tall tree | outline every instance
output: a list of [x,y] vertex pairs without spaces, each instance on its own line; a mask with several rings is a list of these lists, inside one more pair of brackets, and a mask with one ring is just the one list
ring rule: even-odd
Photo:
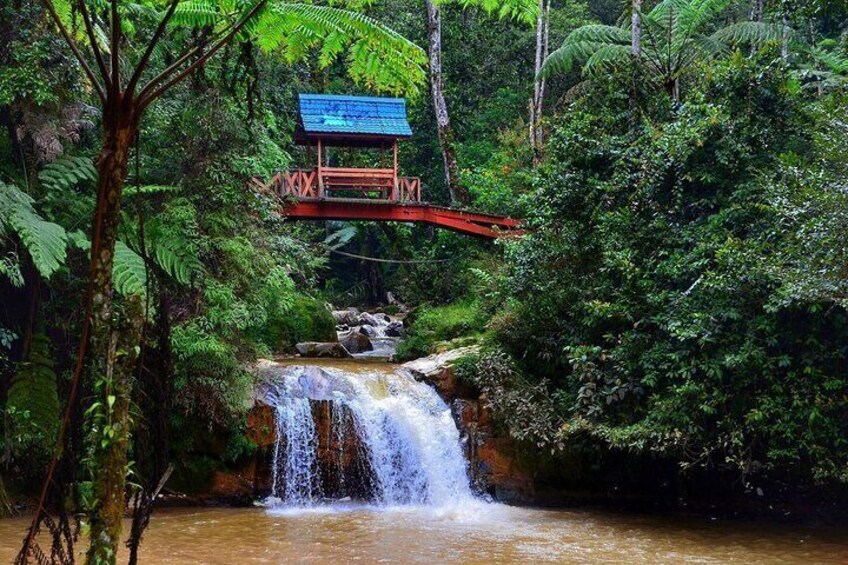
[[550,0],[539,0],[536,22],[536,47],[534,67],[534,87],[533,96],[530,102],[530,120],[529,125],[530,143],[534,153],[534,161],[537,165],[541,158],[543,143],[543,133],[541,124],[546,84],[546,78],[540,74],[541,68],[544,61],[548,57],[550,30]]
[[480,7],[489,13],[495,13],[501,18],[511,17],[529,23],[535,21],[537,10],[536,0],[425,0],[427,15],[427,28],[430,88],[444,164],[445,179],[452,202],[464,205],[469,203],[469,194],[467,188],[462,185],[457,157],[455,134],[451,126],[448,108],[444,92],[444,83],[442,57],[441,5],[453,2],[465,7]]
[[464,205],[469,203],[469,195],[467,190],[462,184],[460,176],[455,140],[455,135],[450,123],[450,118],[444,92],[444,83],[442,63],[442,45],[441,10],[434,0],[425,0],[427,12],[427,28],[429,67],[429,81],[439,140],[443,157],[445,181],[449,191],[451,202]]
[[[91,368],[101,416],[92,435],[94,505],[91,511],[91,543],[88,555],[89,563],[114,563],[121,537],[130,424],[129,410],[132,385],[131,372],[139,339],[140,309],[131,304],[119,310],[113,302],[113,267],[123,191],[131,148],[136,139],[144,112],[151,104],[204,65],[225,46],[236,41],[251,40],[270,52],[283,44],[293,47],[284,51],[291,61],[321,47],[321,63],[328,66],[343,51],[350,50],[349,75],[381,89],[411,89],[422,77],[423,52],[398,35],[365,16],[337,8],[272,0],[183,2],[179,0],[147,0],[145,7],[160,14],[154,27],[128,26],[122,19],[135,10],[119,0],[109,0],[106,11],[100,9],[103,3],[86,0],[41,0],[48,14],[79,64],[102,109],[102,145],[95,163],[98,175],[96,206],[92,223],[91,256],[83,330],[68,408],[74,403],[90,333]],[[153,69],[154,54],[163,48],[163,36],[179,37],[179,28],[198,29],[188,48],[160,68]],[[33,524],[25,541],[18,561],[27,562],[34,557],[34,538],[43,517],[45,497],[56,465],[55,457],[49,469]],[[75,33],[75,13],[83,20],[84,34]],[[128,29],[137,30],[139,37],[128,37]],[[131,45],[143,46],[136,52]]]

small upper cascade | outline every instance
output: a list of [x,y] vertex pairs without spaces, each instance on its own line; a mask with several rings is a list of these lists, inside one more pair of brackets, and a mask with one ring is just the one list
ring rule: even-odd
[[355,357],[380,358],[388,359],[395,353],[398,343],[404,332],[404,324],[401,318],[380,312],[373,313],[361,312],[354,308],[332,312],[335,321],[339,342]]

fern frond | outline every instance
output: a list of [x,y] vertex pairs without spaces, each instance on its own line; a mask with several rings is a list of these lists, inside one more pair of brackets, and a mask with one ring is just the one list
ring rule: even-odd
[[14,455],[21,457],[32,457],[33,453],[48,454],[53,445],[59,427],[60,407],[57,386],[57,378],[50,349],[49,339],[44,334],[35,334],[27,358],[21,365],[12,379],[7,398],[5,420],[7,436],[10,440],[10,447]]
[[96,182],[97,178],[97,172],[90,157],[67,157],[60,159],[45,166],[43,170],[39,172],[39,178],[44,187],[50,191],[64,191],[83,181]]
[[13,232],[18,236],[30,255],[36,268],[44,278],[48,278],[64,263],[66,256],[67,236],[64,228],[43,218],[33,207],[33,200],[17,187],[0,182],[0,234]]
[[124,188],[123,195],[125,197],[131,197],[139,195],[148,196],[156,194],[174,193],[179,192],[180,187],[175,185],[145,185],[139,186],[129,185]]
[[537,18],[538,12],[538,0],[453,0],[440,0],[435,3],[442,4],[457,3],[464,8],[480,8],[488,14],[496,14],[499,19],[511,19],[528,24],[533,24]]
[[144,295],[146,291],[146,286],[147,280],[144,259],[120,240],[116,242],[113,265],[113,282],[115,290],[124,296],[135,295]]
[[619,69],[629,64],[632,60],[630,47],[621,45],[604,45],[595,50],[593,54],[586,61],[584,65],[584,75],[591,77],[598,77],[609,73]]
[[[123,242],[119,240],[116,244],[113,260],[113,284],[116,291],[123,296],[136,295],[144,295],[146,291],[147,277],[143,258]],[[91,242],[83,232],[78,230],[68,234],[68,240],[73,246],[90,253]]]
[[183,0],[176,8],[169,25],[178,26],[197,27],[214,26],[218,23],[221,13],[218,8],[218,2],[215,0]]
[[153,243],[153,255],[157,265],[179,283],[186,285],[191,283],[194,277],[203,270],[203,266],[197,256],[191,248],[177,241],[169,240],[158,240]]
[[759,46],[771,42],[780,41],[782,37],[783,29],[781,25],[767,22],[760,22],[749,21],[745,22],[739,22],[725,27],[713,33],[711,37],[718,41],[729,43],[747,43]]
[[572,31],[566,38],[563,44],[572,43],[581,43],[586,42],[600,44],[620,44],[625,45],[630,43],[630,32],[629,27],[620,27],[598,24],[584,25]]
[[604,45],[598,43],[585,41],[577,42],[567,42],[559,48],[553,51],[545,60],[540,70],[539,77],[546,78],[553,75],[571,71],[575,65],[583,63],[591,57],[593,53]]

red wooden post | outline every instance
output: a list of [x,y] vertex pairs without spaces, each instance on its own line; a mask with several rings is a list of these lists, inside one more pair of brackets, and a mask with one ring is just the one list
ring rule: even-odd
[[393,174],[391,196],[390,200],[394,201],[398,199],[398,143],[396,139],[393,142]]
[[318,157],[317,162],[317,172],[318,194],[319,199],[324,197],[324,185],[322,171],[322,142],[320,138],[317,141],[317,153]]

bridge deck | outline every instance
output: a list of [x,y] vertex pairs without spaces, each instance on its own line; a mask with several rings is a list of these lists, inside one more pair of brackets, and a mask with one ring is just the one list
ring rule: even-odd
[[405,203],[391,200],[354,198],[300,198],[285,203],[285,212],[288,217],[301,219],[351,220],[392,221],[409,222],[429,224],[459,232],[491,239],[517,233],[521,222],[511,218],[465,211],[430,205],[426,203],[416,202]]
[[[421,200],[421,184],[418,178],[396,177],[396,171],[377,169],[348,169],[319,167],[313,170],[297,170],[278,173],[267,184],[255,178],[254,183],[260,190],[273,193],[282,201],[285,214],[292,219],[397,221],[429,224],[459,232],[486,238],[497,238],[521,233],[519,221],[508,217],[473,212],[431,205]],[[358,197],[334,196],[344,192],[362,195]]]

